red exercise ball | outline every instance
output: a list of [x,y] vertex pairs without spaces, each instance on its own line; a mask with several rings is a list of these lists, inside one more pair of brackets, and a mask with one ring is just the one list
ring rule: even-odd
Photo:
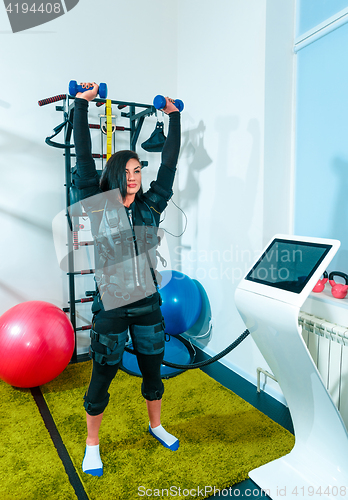
[[39,386],[51,381],[61,373],[69,363],[74,350],[75,340],[73,326],[64,312],[55,305],[41,301],[29,301],[17,305],[5,312],[0,318],[0,343],[1,347],[0,366],[0,379],[15,387],[28,388]]

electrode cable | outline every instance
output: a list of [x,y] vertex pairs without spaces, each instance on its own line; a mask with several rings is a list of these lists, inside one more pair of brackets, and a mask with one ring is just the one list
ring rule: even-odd
[[[250,333],[250,332],[247,328],[237,339],[222,351],[213,357],[207,360],[196,363],[189,364],[183,365],[169,362],[162,360],[162,364],[168,367],[180,369],[191,369],[200,368],[211,364],[217,361],[226,355],[238,346]],[[133,354],[135,354],[135,351],[127,347],[125,347],[126,352]]]

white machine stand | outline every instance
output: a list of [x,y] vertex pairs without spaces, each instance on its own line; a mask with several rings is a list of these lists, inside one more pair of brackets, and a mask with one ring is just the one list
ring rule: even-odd
[[341,242],[333,240],[280,235],[276,235],[256,263],[238,286],[235,295],[236,306],[253,338],[276,378],[286,399],[292,419],[295,433],[295,446],[289,454],[254,470],[249,473],[250,478],[273,499],[279,498],[300,499],[319,499],[348,498],[348,434],[341,417],[324,385],[317,369],[302,338],[298,322],[300,308],[338,250]]

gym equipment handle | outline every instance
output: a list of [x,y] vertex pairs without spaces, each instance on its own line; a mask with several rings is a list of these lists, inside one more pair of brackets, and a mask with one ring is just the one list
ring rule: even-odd
[[[88,90],[92,90],[92,88],[88,88],[88,89],[84,88],[80,85],[78,85],[76,80],[71,80],[69,83],[69,94],[75,97],[77,93],[80,92],[82,93]],[[107,96],[107,87],[106,83],[100,83],[99,86],[99,91],[98,91],[100,98],[105,99]]]
[[60,94],[62,95],[57,95],[53,97],[48,98],[38,101],[38,105],[41,106],[45,105],[62,100],[65,100],[66,98],[66,94]]
[[[166,100],[164,96],[160,95],[158,95],[154,98],[153,103],[154,107],[159,110],[164,108],[166,104]],[[182,100],[178,99],[177,98],[174,102],[175,105],[179,111],[180,113],[184,108],[184,104]]]

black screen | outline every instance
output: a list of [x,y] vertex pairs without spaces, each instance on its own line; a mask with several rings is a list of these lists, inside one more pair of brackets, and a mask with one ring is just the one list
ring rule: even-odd
[[332,247],[332,245],[303,242],[289,240],[275,239],[267,249],[245,278],[251,281],[296,293],[300,293],[324,258]]

